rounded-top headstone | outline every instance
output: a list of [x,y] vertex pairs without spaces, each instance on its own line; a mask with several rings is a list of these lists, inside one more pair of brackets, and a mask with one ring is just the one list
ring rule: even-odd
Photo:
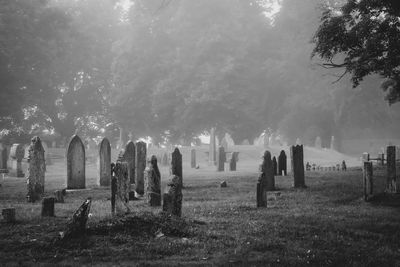
[[17,144],[13,144],[10,150],[10,157],[19,161],[21,161],[24,157],[25,152],[24,148],[21,144],[15,143]]
[[67,151],[67,189],[85,189],[85,149],[84,145],[82,141],[78,135],[74,135],[71,139]]
[[99,146],[99,185],[102,186],[110,186],[111,184],[111,146],[109,141],[107,138],[103,138]]

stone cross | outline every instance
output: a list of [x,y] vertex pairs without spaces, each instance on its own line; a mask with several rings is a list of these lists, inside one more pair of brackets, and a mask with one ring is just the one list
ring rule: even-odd
[[145,179],[146,197],[147,203],[151,206],[161,206],[161,175],[157,165],[157,160],[156,156],[153,155],[148,165],[145,170]]
[[182,181],[180,177],[176,175],[172,175],[169,180],[167,184],[166,191],[163,195],[163,210],[165,213],[181,217],[182,211]]
[[304,168],[304,166],[303,145],[298,145],[296,146],[292,146],[290,151],[292,170],[293,175],[294,179],[294,187],[296,188],[305,187]]
[[286,154],[284,150],[281,150],[280,154],[278,158],[278,175],[287,175],[287,158]]
[[216,141],[215,132],[215,128],[211,128],[210,135],[209,153],[209,165],[215,166],[216,164]]
[[39,199],[44,192],[45,178],[45,160],[44,149],[41,141],[39,137],[36,136],[32,138],[31,143],[29,147],[28,166],[27,179],[27,198],[28,202],[34,202]]
[[83,143],[78,135],[74,135],[71,139],[67,151],[67,189],[85,189],[85,148]]
[[[171,169],[170,171],[171,175],[175,175],[179,177],[180,177],[180,182],[183,183],[182,159],[182,155],[177,147],[176,147],[173,152],[171,156],[172,156],[171,163]],[[181,187],[183,186],[181,183]]]
[[191,168],[196,168],[196,151],[195,149],[191,149]]
[[131,184],[135,184],[135,168],[136,160],[135,162],[136,151],[135,144],[131,141],[129,141],[125,147],[125,149],[123,155],[125,161],[127,161],[128,165],[128,173],[129,179]]
[[145,142],[140,141],[136,143],[136,147],[135,168],[135,190],[137,194],[142,195],[144,194],[144,173],[146,166],[147,149],[146,144]]
[[224,166],[226,159],[225,150],[223,146],[220,146],[218,150],[218,156],[217,167],[217,171],[222,172],[224,171]]
[[22,168],[22,159],[24,158],[24,154],[25,152],[23,146],[20,144],[13,144],[10,150],[10,155],[12,167],[12,171],[10,173],[11,175],[15,175],[17,177],[24,177],[24,174]]
[[111,146],[109,141],[107,138],[103,138],[103,139],[100,144],[99,149],[99,179],[98,184],[101,186],[110,186],[111,184],[111,167],[110,169],[111,163]]

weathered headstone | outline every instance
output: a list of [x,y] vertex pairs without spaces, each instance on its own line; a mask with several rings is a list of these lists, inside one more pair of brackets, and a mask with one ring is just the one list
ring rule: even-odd
[[260,172],[257,184],[256,201],[257,199],[257,207],[266,207],[267,205],[267,191],[270,190],[274,190],[275,185],[271,155],[269,151],[265,151],[264,155],[263,156],[263,161],[259,169]]
[[216,141],[215,132],[215,128],[211,128],[210,135],[209,153],[209,165],[215,166],[216,164]]
[[391,193],[395,193],[400,191],[400,187],[397,183],[400,181],[396,181],[396,147],[394,146],[388,146],[387,149],[387,191]]
[[[171,175],[175,175],[179,177],[180,177],[180,182],[183,183],[183,179],[182,160],[182,155],[177,147],[176,147],[171,155],[171,172],[170,170]],[[183,185],[184,184],[181,184],[181,188]]]
[[53,197],[47,197],[42,199],[42,205],[41,216],[44,217],[54,217],[54,210],[55,198]]
[[163,195],[163,210],[165,213],[181,217],[182,211],[182,181],[180,177],[176,175],[172,175],[169,180],[167,184],[166,191]]
[[294,179],[294,187],[297,188],[301,187],[305,187],[304,168],[304,162],[303,147],[302,145],[298,145],[296,146],[292,146],[290,152],[291,158],[292,172]]
[[111,146],[109,141],[107,138],[103,138],[99,146],[99,179],[98,184],[101,186],[110,186],[111,182]]
[[129,141],[126,146],[124,152],[123,156],[125,160],[128,164],[128,174],[131,185],[135,183],[135,168],[136,160],[135,162],[136,151],[135,144],[131,141]]
[[140,141],[136,143],[136,147],[135,168],[135,190],[137,194],[142,195],[144,194],[144,171],[146,167],[146,158],[147,150],[146,143],[141,141]]
[[281,150],[280,154],[278,158],[278,175],[287,175],[287,158],[286,154],[284,150]]
[[195,149],[191,149],[191,168],[196,168],[196,151]]
[[86,232],[86,225],[91,205],[91,198],[87,198],[83,203],[74,213],[71,219],[67,224],[66,229],[63,233],[62,236],[62,240],[67,240],[71,238],[84,235]]
[[8,153],[7,152],[7,147],[4,145],[0,143],[0,169],[6,170],[8,169],[7,162]]
[[115,210],[111,210],[113,214],[124,214],[130,211],[128,204],[129,200],[130,184],[128,173],[128,164],[123,157],[119,157],[117,161],[113,170],[115,175],[116,181],[116,188],[111,187],[115,190]]
[[373,166],[371,161],[364,161],[363,166],[363,174],[364,194],[364,200],[367,201],[373,196]]
[[232,155],[230,159],[229,166],[229,170],[232,171],[236,171],[236,167],[238,159],[239,152],[232,152]]
[[29,147],[28,165],[27,178],[27,198],[28,202],[34,202],[39,199],[44,192],[45,180],[45,160],[44,149],[41,141],[39,137],[36,136],[32,138],[31,143]]
[[314,144],[315,148],[321,149],[322,148],[322,144],[321,137],[319,136],[317,136],[315,142],[315,146]]
[[272,160],[273,168],[275,177],[277,174],[278,176],[278,166],[277,161],[275,155]]
[[78,135],[74,135],[71,139],[67,151],[67,189],[85,189],[85,148],[83,143]]
[[10,176],[11,175],[17,177],[24,177],[24,174],[22,168],[22,159],[24,158],[24,154],[25,152],[23,146],[20,144],[13,144],[10,150],[11,166]]
[[220,146],[218,150],[218,158],[217,167],[217,171],[222,172],[220,171],[224,171],[224,166],[226,159],[225,151],[223,146]]
[[147,199],[147,203],[151,206],[161,206],[161,177],[160,172],[157,165],[157,160],[156,156],[153,155],[148,165],[145,170],[145,184]]

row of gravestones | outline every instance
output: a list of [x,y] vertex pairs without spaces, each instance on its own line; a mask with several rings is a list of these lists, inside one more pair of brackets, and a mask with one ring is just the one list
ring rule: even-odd
[[308,161],[306,164],[306,171],[340,171],[345,171],[347,170],[347,166],[344,160],[343,160],[341,164],[337,164],[332,166],[325,166],[325,167],[314,164],[316,163],[310,164]]
[[[271,157],[271,153],[266,150],[263,156],[263,161],[259,168],[260,174],[257,182],[256,195],[257,207],[267,207],[267,191],[272,191],[276,190],[275,185],[276,165]],[[294,188],[305,188],[304,169],[304,162],[303,145],[297,145],[290,148],[290,153],[292,169],[292,173],[294,178]],[[284,151],[282,150],[279,157],[279,161],[282,160],[282,167],[285,166],[286,167],[286,156]],[[282,159],[285,159],[285,163],[284,164]]]

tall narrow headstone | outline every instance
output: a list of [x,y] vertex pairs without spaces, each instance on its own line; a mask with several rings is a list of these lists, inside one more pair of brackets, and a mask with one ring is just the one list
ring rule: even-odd
[[364,194],[364,200],[367,201],[373,196],[373,166],[371,161],[365,161],[364,163],[363,174]]
[[400,190],[400,186],[396,184],[400,182],[396,180],[396,147],[394,146],[388,146],[387,149],[387,191],[393,193],[399,192]]
[[22,159],[24,158],[25,150],[24,152],[24,147],[20,144],[13,144],[10,150],[11,166],[12,166],[10,174],[16,177],[24,177],[24,174],[22,168]]
[[123,214],[130,211],[128,204],[129,200],[130,184],[128,173],[128,164],[123,157],[119,157],[115,165],[114,170],[116,180],[115,197],[115,210],[116,214]]
[[[175,175],[179,177],[180,177],[180,182],[184,183],[183,182],[182,159],[182,155],[177,147],[176,147],[171,155],[171,175]],[[182,187],[182,184],[181,185]]]
[[45,157],[44,153],[45,153],[43,148],[42,143],[39,137],[36,136],[32,138],[31,143],[29,147],[28,165],[27,178],[27,198],[28,202],[34,202],[40,199],[41,195],[44,193],[45,177]]
[[269,151],[265,151],[264,155],[263,156],[263,163],[262,168],[263,166],[262,173],[264,173],[264,174],[266,181],[266,190],[271,191],[275,190],[275,185],[274,168],[273,163],[271,158],[271,154]]
[[144,171],[146,167],[146,158],[147,150],[146,143],[141,141],[140,141],[136,143],[136,147],[135,168],[135,190],[137,194],[142,195],[144,194]]
[[167,184],[166,191],[163,195],[163,210],[165,213],[181,217],[182,211],[182,182],[181,177],[180,177],[176,175],[172,175],[169,179],[168,183]]
[[257,207],[266,207],[267,205],[267,191],[269,190],[273,190],[274,182],[272,181],[273,177],[273,168],[271,159],[271,155],[269,151],[265,151],[265,152],[262,158],[263,160],[262,164],[260,166],[259,171],[259,175],[257,185],[257,191],[256,195],[257,203]]
[[136,151],[135,144],[131,141],[129,141],[126,146],[124,152],[123,156],[125,160],[128,164],[128,174],[130,181],[131,185],[135,183],[135,166],[136,162],[135,161]]
[[7,148],[6,146],[0,143],[0,169],[6,170],[7,168],[8,170],[7,163],[7,156],[8,158]]
[[272,160],[273,168],[275,177],[277,174],[278,176],[278,166],[277,161],[275,155]]
[[211,128],[210,135],[209,153],[209,165],[215,166],[216,164],[216,141],[215,132],[215,128]]
[[232,156],[229,163],[229,170],[232,171],[236,171],[236,164],[238,160],[238,158],[239,152],[232,152]]
[[218,150],[218,156],[217,167],[217,171],[222,172],[224,171],[224,167],[226,159],[225,151],[223,146],[220,146]]
[[191,168],[196,168],[196,151],[195,149],[191,149]]
[[294,179],[294,187],[297,188],[301,187],[305,187],[304,168],[304,164],[303,147],[302,145],[298,145],[296,146],[292,146],[290,152],[291,150],[291,158],[292,172]]
[[321,149],[322,148],[322,144],[321,137],[319,136],[317,136],[315,142],[315,148]]
[[85,189],[85,148],[83,143],[78,135],[74,135],[71,139],[67,151],[67,189]]
[[287,175],[287,158],[286,154],[284,150],[281,150],[280,154],[278,158],[278,175]]
[[153,155],[145,171],[145,179],[146,197],[147,203],[151,206],[161,206],[161,177],[160,172],[157,165],[157,160],[156,156]]
[[98,184],[101,186],[110,186],[111,182],[111,146],[109,141],[107,138],[103,138],[99,146],[99,179]]

